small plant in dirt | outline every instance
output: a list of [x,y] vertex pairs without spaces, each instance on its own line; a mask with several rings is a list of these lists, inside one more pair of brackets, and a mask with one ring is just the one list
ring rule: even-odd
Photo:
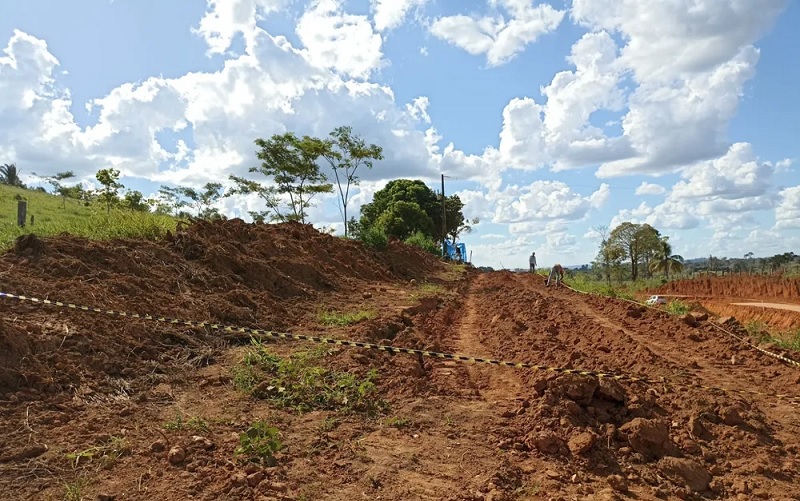
[[166,422],[163,427],[167,430],[172,430],[181,431],[185,429],[196,432],[208,432],[209,430],[208,422],[203,419],[196,416],[191,417],[187,420],[184,421],[184,417],[181,413],[177,413],[176,418],[172,421]]
[[320,431],[326,433],[332,431],[339,426],[340,422],[336,417],[331,416],[326,418],[319,426]]
[[671,300],[666,306],[666,310],[670,313],[676,315],[682,315],[691,312],[691,307],[687,304],[679,300]]
[[376,312],[370,310],[366,310],[351,312],[339,312],[327,310],[323,310],[318,313],[318,319],[323,325],[330,326],[347,326],[366,320],[376,318]]
[[257,340],[252,340],[252,345],[239,364],[234,367],[233,382],[238,389],[249,393],[255,397],[268,400],[282,407],[291,408],[299,412],[307,412],[313,410],[333,410],[345,413],[363,413],[369,415],[375,415],[385,410],[387,404],[379,397],[376,385],[377,372],[373,370],[360,377],[354,373],[330,370],[316,364],[328,354],[324,346],[314,350],[293,353],[289,358],[282,358],[268,351],[264,345]]
[[89,448],[84,450],[66,454],[66,457],[72,462],[74,467],[78,466],[83,462],[89,462],[97,459],[101,467],[105,468],[109,468],[115,464],[121,457],[130,453],[131,449],[129,444],[126,438],[112,436],[103,444]]
[[235,454],[246,462],[260,463],[269,466],[274,466],[276,462],[274,454],[284,449],[284,447],[280,439],[280,431],[275,427],[263,421],[258,421],[251,424],[250,427],[239,435],[239,446],[235,449]]
[[413,422],[408,418],[397,416],[393,416],[386,419],[385,424],[390,427],[393,427],[399,429],[408,428],[412,426]]
[[84,498],[84,489],[87,483],[85,479],[81,478],[78,478],[70,482],[64,484],[64,501],[82,501]]

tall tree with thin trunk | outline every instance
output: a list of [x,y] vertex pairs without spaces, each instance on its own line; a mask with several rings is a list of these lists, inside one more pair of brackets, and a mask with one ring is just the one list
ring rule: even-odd
[[384,158],[381,147],[374,144],[368,144],[361,138],[353,133],[351,126],[341,126],[334,129],[330,134],[330,138],[324,141],[325,148],[322,155],[328,162],[333,170],[335,177],[340,197],[345,236],[348,237],[348,221],[347,208],[350,197],[350,186],[356,186],[360,183],[360,179],[356,174],[359,167],[364,166],[370,170],[373,166],[373,162]]

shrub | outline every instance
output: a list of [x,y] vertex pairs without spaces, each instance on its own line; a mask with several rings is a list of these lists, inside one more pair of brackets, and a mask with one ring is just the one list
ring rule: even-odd
[[418,231],[407,238],[404,243],[415,246],[436,256],[441,255],[441,245],[435,241],[429,236],[419,231]]
[[372,226],[362,230],[359,234],[359,238],[365,245],[379,250],[387,247],[388,243],[388,237],[382,229],[376,226]]

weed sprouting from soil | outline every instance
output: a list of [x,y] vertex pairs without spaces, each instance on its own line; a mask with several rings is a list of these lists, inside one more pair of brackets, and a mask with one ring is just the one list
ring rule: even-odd
[[327,310],[321,310],[318,315],[318,319],[320,323],[326,326],[347,326],[366,320],[374,319],[377,315],[376,311],[366,310],[351,312],[338,312]]
[[89,462],[98,459],[101,467],[105,468],[109,468],[115,464],[120,458],[132,451],[126,438],[120,437],[112,436],[103,444],[96,446],[87,449],[66,454],[66,458],[70,460],[74,467],[78,467],[81,462]]
[[284,447],[280,439],[280,431],[275,427],[263,421],[258,421],[251,424],[249,428],[239,436],[239,445],[235,451],[236,455],[243,458],[247,462],[252,462],[265,464],[273,467],[276,463],[274,453],[281,451]]
[[393,427],[399,429],[407,428],[413,425],[413,422],[408,418],[397,416],[393,416],[385,420],[385,424],[390,427]]
[[266,399],[279,406],[293,409],[299,412],[307,412],[313,410],[333,410],[345,413],[362,413],[372,416],[380,413],[387,409],[387,404],[377,396],[378,391],[376,385],[377,373],[374,369],[361,377],[353,373],[330,370],[316,364],[328,354],[325,347],[294,353],[289,358],[282,358],[270,352],[260,341],[253,339],[250,347],[240,363],[233,368],[233,381],[236,388],[257,398]]
[[671,300],[666,306],[666,311],[674,315],[681,315],[691,312],[691,307],[687,304],[682,301],[678,300]]
[[188,420],[184,421],[184,416],[182,414],[178,413],[173,421],[166,422],[163,427],[167,430],[176,430],[180,431],[185,429],[197,432],[209,432],[209,427],[207,421],[196,416],[190,417]]
[[85,479],[79,478],[71,482],[66,483],[64,486],[64,501],[83,501],[83,490],[87,483]]

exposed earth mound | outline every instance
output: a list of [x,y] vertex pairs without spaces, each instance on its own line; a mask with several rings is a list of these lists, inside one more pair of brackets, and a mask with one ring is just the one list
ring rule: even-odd
[[[512,368],[346,346],[313,344],[287,340],[258,342],[245,333],[206,330],[0,300],[0,489],[11,499],[221,499],[225,500],[378,499],[515,500],[798,499],[800,429],[794,404],[769,393],[798,394],[800,371],[721,334],[701,319],[690,322],[623,302],[544,287],[539,277],[505,272],[484,273],[444,263],[398,242],[379,252],[301,225],[252,225],[231,221],[190,226],[161,242],[124,241],[96,243],[64,237],[44,240],[29,238],[3,257],[3,290],[114,309],[228,323],[407,348],[540,364],[543,370]],[[658,384],[632,383],[557,371],[568,367],[648,378]],[[717,391],[707,387],[726,387],[758,394]]]
[[[337,294],[353,292],[374,283],[405,280],[432,272],[439,264],[435,258],[415,248],[395,243],[382,252],[371,250],[358,243],[318,232],[312,226],[293,223],[277,225],[247,224],[240,220],[195,223],[160,242],[128,241],[99,242],[64,236],[43,241],[30,234],[20,238],[13,250],[0,259],[4,270],[1,291],[122,311],[193,320],[283,330],[309,313],[303,303],[322,303]],[[180,356],[196,364],[207,363],[212,350],[205,345],[221,343],[221,333],[192,329],[167,329],[142,322],[123,322],[109,317],[63,311],[25,303],[13,306],[13,311],[23,313],[26,322],[0,324],[0,346],[9,346],[3,350],[3,365],[0,392],[20,385],[52,392],[83,386],[108,384],[110,379],[160,371],[163,363]],[[0,303],[1,311],[10,311],[10,299]]]

